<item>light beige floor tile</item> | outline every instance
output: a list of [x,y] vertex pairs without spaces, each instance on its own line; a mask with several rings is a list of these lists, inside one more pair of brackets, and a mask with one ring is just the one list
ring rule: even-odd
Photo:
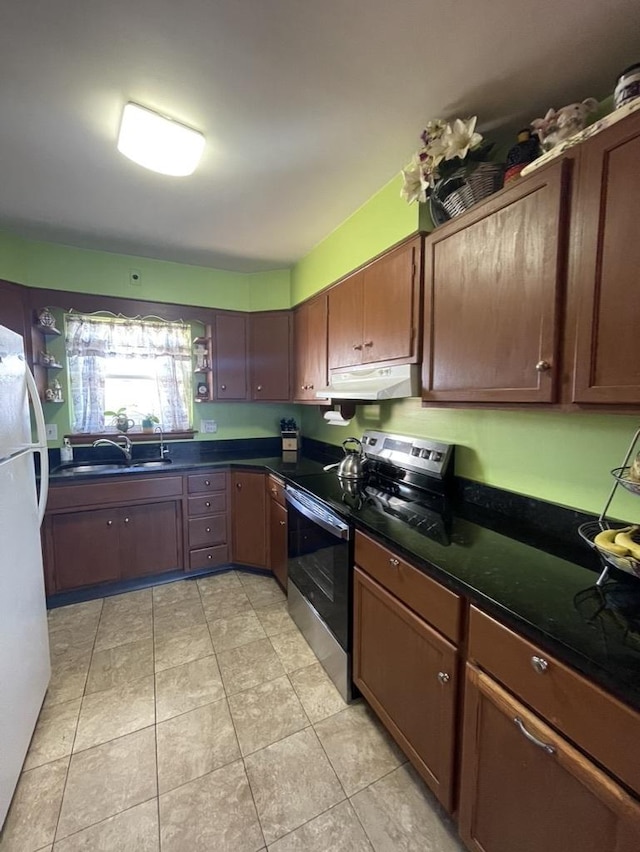
[[172,717],[223,698],[225,694],[219,669],[215,656],[210,656],[156,673],[156,720],[160,722]]
[[285,673],[278,657],[268,639],[263,639],[228,651],[224,651],[217,655],[223,682],[228,696],[281,676]]
[[48,626],[50,632],[66,628],[71,628],[78,634],[95,634],[102,610],[103,602],[102,598],[81,603],[70,605],[53,609],[48,612]]
[[78,752],[154,724],[155,718],[154,679],[152,675],[137,680],[125,683],[111,689],[85,696],[83,700],[73,750]]
[[52,658],[52,673],[45,699],[45,705],[50,706],[68,701],[83,695],[92,654],[91,645],[75,648],[70,648],[62,655]]
[[242,754],[246,755],[273,743],[309,725],[307,717],[287,677],[283,676],[248,690],[235,694],[228,699]]
[[347,705],[328,676],[321,663],[317,662],[312,665],[292,671],[289,676],[292,684],[304,708],[307,715],[312,723],[320,721],[345,709]]
[[317,658],[300,632],[296,628],[269,638],[284,667],[287,672],[292,672],[298,669],[306,667],[317,662]]
[[154,669],[153,658],[153,643],[151,639],[145,639],[101,651],[96,651],[92,658],[85,691],[88,694],[104,690],[153,674]]
[[49,646],[52,659],[61,657],[71,650],[79,649],[87,649],[92,650],[94,645],[98,624],[93,628],[79,631],[70,626],[63,626],[59,628],[49,630]]
[[209,630],[216,653],[238,647],[260,639],[265,639],[266,635],[254,611],[249,611],[237,615],[209,622]]
[[102,619],[120,618],[125,615],[145,613],[150,613],[152,609],[152,600],[153,594],[151,588],[138,590],[105,598],[102,613]]
[[249,584],[244,586],[245,591],[254,608],[262,608],[277,603],[285,601],[286,597],[278,585],[275,580],[270,580],[270,585],[265,586],[253,584]]
[[153,638],[153,619],[151,609],[144,608],[143,610],[120,613],[116,612],[107,616],[103,613],[98,629],[94,650],[99,651],[138,641],[147,640]]
[[45,706],[41,711],[23,768],[25,770],[48,763],[71,754],[75,734],[80,710],[81,699],[77,698],[67,702],[51,706]]
[[179,581],[167,583],[153,587],[152,592],[154,609],[159,606],[162,606],[188,600],[199,600],[200,596],[197,584],[194,580],[181,580]]
[[257,608],[255,611],[268,637],[273,636],[296,628],[295,624],[289,615],[286,601],[282,601],[263,608]]
[[213,651],[210,635],[206,623],[182,629],[169,634],[160,635],[155,638],[155,666],[156,672],[176,666],[211,655]]
[[349,802],[344,801],[269,846],[269,852],[374,852],[358,819]]
[[241,761],[237,761],[161,796],[160,808],[161,843],[163,852],[256,852],[264,847],[264,843],[247,778]]
[[197,579],[197,585],[203,600],[209,596],[217,593],[225,589],[233,589],[242,588],[236,571],[226,571],[224,572]]
[[65,783],[69,758],[63,758],[57,761],[35,768],[23,773],[19,781],[4,827],[0,841],[0,852],[35,852],[53,841]]
[[464,852],[464,847],[456,834],[455,828],[447,816],[412,768],[406,764],[355,795],[352,800],[352,804],[377,852]]
[[367,706],[363,703],[350,706],[346,709],[316,724],[315,730],[348,796],[352,795],[396,768],[406,759]]
[[344,792],[312,728],[307,728],[246,757],[245,764],[263,831],[267,844],[290,832],[344,799]]
[[206,618],[210,622],[218,619],[230,617],[245,612],[254,610],[252,605],[242,587],[238,582],[238,585],[222,588],[214,592],[209,592],[202,597],[203,605]]
[[73,755],[71,761],[56,838],[60,839],[152,798],[157,795],[155,731],[150,727]]
[[196,599],[190,599],[154,606],[154,634],[156,638],[162,635],[170,634],[183,629],[206,623],[204,611],[199,595]]
[[236,736],[226,699],[223,699],[160,723],[157,727],[157,747],[159,792],[164,793],[232,762],[240,757]]
[[270,589],[278,585],[272,575],[267,573],[259,574],[248,571],[238,571],[237,574],[239,580],[243,587],[253,586],[255,588]]
[[58,842],[55,847],[55,852],[159,852],[159,827],[157,798],[131,808]]

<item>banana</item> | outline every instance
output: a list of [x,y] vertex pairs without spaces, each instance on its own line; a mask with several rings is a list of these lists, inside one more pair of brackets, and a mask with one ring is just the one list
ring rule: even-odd
[[608,529],[600,532],[594,539],[594,543],[599,549],[620,557],[628,556],[630,552],[630,548],[617,541],[618,536],[630,533],[635,528],[631,527],[627,527],[622,530],[618,530]]
[[639,526],[634,526],[628,531],[625,530],[617,532],[614,540],[615,544],[627,549],[632,557],[636,559],[640,559],[640,545],[635,542],[632,537],[640,528]]

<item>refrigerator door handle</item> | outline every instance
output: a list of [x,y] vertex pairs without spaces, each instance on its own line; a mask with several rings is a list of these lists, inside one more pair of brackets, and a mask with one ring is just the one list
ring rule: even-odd
[[49,460],[44,415],[35,380],[29,368],[25,362],[25,373],[27,389],[33,410],[36,424],[37,442],[31,445],[32,451],[40,453],[40,487],[38,507],[38,518],[41,526],[44,517],[48,494],[49,482]]

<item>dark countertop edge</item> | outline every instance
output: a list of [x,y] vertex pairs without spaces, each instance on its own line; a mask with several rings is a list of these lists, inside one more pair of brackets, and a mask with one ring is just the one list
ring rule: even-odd
[[[588,680],[596,684],[628,706],[640,711],[640,698],[629,694],[623,685],[597,662],[527,620],[504,604],[450,573],[445,569],[425,559],[410,549],[403,546],[397,538],[385,535],[361,520],[353,517],[346,506],[340,513],[353,524],[354,528],[376,540],[386,547],[391,548],[417,568],[450,590],[464,596],[469,602],[550,653],[573,668]],[[177,461],[162,468],[129,470],[125,466],[121,471],[97,472],[74,474],[53,474],[50,478],[51,485],[77,484],[84,481],[145,474],[154,476],[169,475],[173,472],[181,474],[208,468],[264,470],[286,480],[290,477],[303,476],[310,471],[295,470],[298,464],[290,462],[283,462],[281,458],[260,456],[239,458],[230,454],[225,458],[222,454],[210,459],[196,461]],[[322,463],[306,457],[300,457],[299,462],[304,462],[306,467],[313,466],[319,474],[323,468]],[[291,477],[291,483],[308,491],[318,499],[322,500],[301,481]],[[579,564],[586,577],[593,578],[593,571]],[[332,505],[332,511],[338,511],[337,507]]]

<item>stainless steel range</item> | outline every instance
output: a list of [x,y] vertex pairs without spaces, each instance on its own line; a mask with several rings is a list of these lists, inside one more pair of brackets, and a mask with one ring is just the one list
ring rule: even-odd
[[353,535],[356,525],[371,530],[375,525],[375,517],[382,513],[414,528],[444,545],[448,544],[449,518],[447,492],[453,469],[453,446],[433,440],[413,438],[371,430],[364,433],[361,442],[366,459],[361,480],[342,479],[333,471],[298,478],[299,486],[287,485],[286,492],[288,506],[288,590],[289,612],[329,674],[345,700],[351,700],[352,598]]

